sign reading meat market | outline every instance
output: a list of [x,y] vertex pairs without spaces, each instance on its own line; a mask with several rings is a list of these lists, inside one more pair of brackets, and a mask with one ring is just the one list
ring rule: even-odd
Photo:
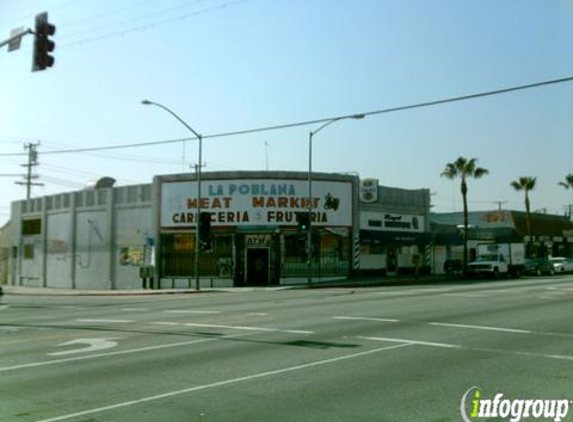
[[[284,180],[249,179],[245,180],[211,180],[202,182],[200,204],[201,211],[211,213],[211,226],[293,226],[297,224],[296,213],[307,212],[309,208],[308,191],[308,182],[301,180]],[[310,201],[312,224],[316,226],[329,227],[352,227],[352,186],[350,182],[312,181],[312,197]],[[193,181],[179,181],[175,182],[163,182],[161,188],[161,202],[160,219],[162,228],[195,227],[197,218],[197,183]]]

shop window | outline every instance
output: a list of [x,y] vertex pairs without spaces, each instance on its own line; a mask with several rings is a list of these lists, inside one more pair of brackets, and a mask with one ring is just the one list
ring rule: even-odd
[[307,239],[305,236],[297,235],[284,236],[284,245],[285,249],[284,262],[289,263],[306,262],[306,245]]
[[37,219],[33,219],[25,220],[22,221],[22,235],[24,236],[37,235],[41,234],[42,224],[41,225],[41,220],[42,219],[38,218]]

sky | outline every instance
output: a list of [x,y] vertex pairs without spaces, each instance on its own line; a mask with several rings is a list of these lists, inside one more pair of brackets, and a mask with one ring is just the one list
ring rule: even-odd
[[[115,178],[119,185],[150,183],[154,175],[191,172],[198,159],[196,140],[97,152],[55,153],[60,150],[122,145],[192,138],[191,132],[161,108],[140,104],[144,98],[166,105],[203,136],[203,171],[250,170],[308,170],[308,133],[321,125],[317,124],[236,136],[210,137],[212,135],[369,112],[573,76],[573,2],[569,0],[119,0],[0,0],[0,41],[7,39],[13,27],[34,27],[34,15],[47,10],[50,22],[56,25],[54,67],[31,73],[33,35],[25,36],[19,51],[8,53],[5,46],[0,51],[0,226],[10,218],[10,202],[25,198],[25,187],[16,184],[27,160],[24,144],[39,141],[38,187],[32,188],[32,197],[76,190],[105,175]],[[459,182],[439,177],[446,164],[461,156],[478,159],[478,165],[490,171],[483,179],[469,181],[469,210],[524,209],[524,196],[509,185],[521,176],[538,177],[531,199],[532,209],[563,215],[565,206],[573,203],[573,190],[557,186],[573,168],[573,81],[511,93],[391,113],[369,115],[363,120],[339,120],[315,135],[313,145],[313,167],[315,171],[358,174],[364,178],[377,178],[381,185],[409,189],[430,188],[434,213],[462,210]]]

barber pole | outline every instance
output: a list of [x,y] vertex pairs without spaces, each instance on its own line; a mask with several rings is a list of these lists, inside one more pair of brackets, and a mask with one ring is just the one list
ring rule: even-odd
[[359,270],[360,266],[361,250],[360,240],[359,236],[355,236],[353,242],[353,270]]

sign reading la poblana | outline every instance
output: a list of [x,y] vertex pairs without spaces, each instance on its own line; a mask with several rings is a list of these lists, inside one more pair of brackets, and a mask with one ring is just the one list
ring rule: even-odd
[[[202,181],[200,207],[202,211],[211,213],[212,226],[218,226],[297,225],[296,213],[308,212],[308,182],[301,180],[269,179],[248,179],[244,180],[232,180]],[[352,185],[348,182],[313,181],[311,202],[312,212],[312,224],[316,226],[352,226]],[[196,223],[197,193],[197,184],[194,180],[180,182],[163,182],[161,188],[161,200],[160,221],[162,227],[194,227]]]

